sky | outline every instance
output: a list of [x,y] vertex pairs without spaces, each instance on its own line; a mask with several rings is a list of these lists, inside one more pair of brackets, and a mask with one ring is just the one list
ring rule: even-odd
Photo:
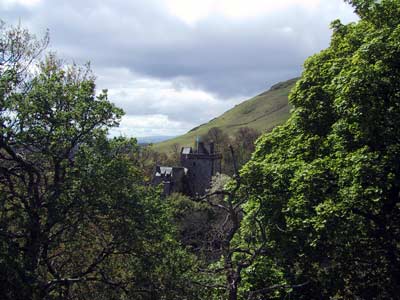
[[166,135],[171,136],[179,135],[221,114],[235,105],[268,89],[271,85],[301,75],[303,60],[328,46],[331,34],[329,23],[337,18],[346,23],[357,20],[352,8],[342,0],[36,0],[0,0],[0,18],[9,25],[21,24],[39,37],[44,35],[48,28],[50,35],[50,49],[68,62],[83,64],[89,61],[96,76],[97,90],[108,89],[110,100],[125,111],[120,127],[112,131],[114,135],[133,136],[137,137]]

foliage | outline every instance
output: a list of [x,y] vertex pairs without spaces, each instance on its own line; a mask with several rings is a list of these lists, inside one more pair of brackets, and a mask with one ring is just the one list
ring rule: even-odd
[[[288,291],[297,299],[397,299],[400,286],[400,226],[400,201],[399,197],[400,185],[400,122],[400,0],[355,1],[349,1],[361,18],[359,22],[344,25],[337,21],[332,22],[333,33],[330,47],[311,57],[305,62],[305,70],[289,98],[295,108],[291,117],[285,124],[259,139],[252,160],[241,170],[245,185],[244,190],[249,191],[251,200],[247,207],[247,218],[261,211],[261,221],[267,234],[266,250],[275,265],[267,270],[262,264],[243,280],[250,290],[268,286],[271,271],[276,267],[290,287]],[[257,237],[256,245],[266,241],[249,223],[245,231],[248,235]],[[259,297],[271,296],[270,291],[263,290]]]
[[96,95],[94,77],[88,67],[65,66],[53,55],[48,55],[44,61],[35,63],[47,40],[39,42],[25,30],[19,28],[11,29],[1,26],[0,95],[0,299],[7,299],[194,299],[202,293],[187,284],[187,279],[192,277],[191,269],[195,264],[192,259],[174,238],[174,229],[169,224],[171,217],[165,204],[157,192],[143,184],[143,175],[138,159],[138,146],[135,139],[114,138],[110,140],[106,137],[108,128],[117,125],[123,112],[108,101],[106,90]]
[[215,145],[215,150],[221,153],[222,155],[221,169],[222,173],[232,176],[234,172],[234,166],[231,153],[230,146],[233,146],[235,150],[235,156],[237,165],[239,168],[245,164],[250,158],[255,148],[254,146],[256,139],[260,136],[260,132],[250,127],[240,127],[234,132],[232,136],[227,135],[224,131],[217,127],[211,127],[206,134],[201,137],[201,141],[208,143],[213,142]]
[[[233,180],[221,176],[215,180],[212,190],[197,203],[179,194],[161,200],[158,191],[144,184],[148,159],[159,161],[168,159],[147,148],[140,149],[135,139],[107,138],[108,127],[116,126],[123,112],[108,101],[106,90],[96,94],[94,78],[89,67],[65,66],[52,54],[39,63],[35,63],[47,44],[48,38],[39,41],[24,29],[0,27],[0,298],[5,299],[264,299],[397,299],[400,283],[400,6],[400,0],[348,0],[360,17],[360,22],[343,25],[338,20],[332,23],[333,32],[330,47],[306,60],[304,73],[289,97],[294,111],[287,123],[258,139],[254,153],[239,175],[236,167],[249,159],[257,132],[243,126],[232,138],[212,122],[201,128],[205,140],[214,140],[227,158],[230,143],[238,150],[238,158],[231,161]],[[284,96],[282,89],[289,89],[290,84],[276,87],[224,115],[229,120],[239,111],[248,124],[260,101],[266,95]],[[272,106],[268,108],[280,112],[288,107]],[[176,158],[180,147],[175,143],[172,147]],[[262,110],[260,119],[270,114]]]
[[197,256],[206,260],[212,260],[213,255],[215,257],[214,249],[212,244],[213,240],[212,234],[213,230],[213,224],[218,220],[218,214],[205,204],[194,201],[183,195],[177,193],[169,196],[166,200],[171,211],[172,219],[178,231],[177,235],[182,244],[186,246],[191,252],[196,254]]

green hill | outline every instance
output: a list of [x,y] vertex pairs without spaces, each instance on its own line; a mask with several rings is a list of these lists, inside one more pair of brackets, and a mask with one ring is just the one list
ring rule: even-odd
[[269,131],[274,127],[284,122],[289,116],[290,107],[288,103],[288,95],[298,78],[295,78],[290,80],[276,84],[267,91],[261,94],[243,102],[237,105],[220,116],[206,123],[192,129],[185,134],[169,140],[159,143],[153,145],[153,149],[159,152],[168,152],[172,151],[172,145],[177,144],[181,146],[193,145],[196,137],[205,134],[211,127],[218,127],[231,136],[239,127],[250,127],[262,132]]

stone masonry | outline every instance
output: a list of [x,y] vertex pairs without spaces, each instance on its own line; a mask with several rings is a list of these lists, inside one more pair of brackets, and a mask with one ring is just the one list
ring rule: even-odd
[[174,192],[180,192],[189,196],[194,197],[204,195],[210,187],[212,177],[218,173],[221,173],[221,163],[222,155],[214,150],[214,143],[210,143],[207,145],[198,141],[196,149],[189,147],[182,147],[180,155],[180,162],[181,166],[175,167],[156,166],[155,172],[152,180],[153,185],[163,184],[163,191],[164,195],[168,195]]

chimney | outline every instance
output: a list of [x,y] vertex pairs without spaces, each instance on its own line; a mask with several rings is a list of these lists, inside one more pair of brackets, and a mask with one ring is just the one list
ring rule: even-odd
[[212,140],[209,144],[210,154],[214,154],[215,149],[214,148],[214,143]]

